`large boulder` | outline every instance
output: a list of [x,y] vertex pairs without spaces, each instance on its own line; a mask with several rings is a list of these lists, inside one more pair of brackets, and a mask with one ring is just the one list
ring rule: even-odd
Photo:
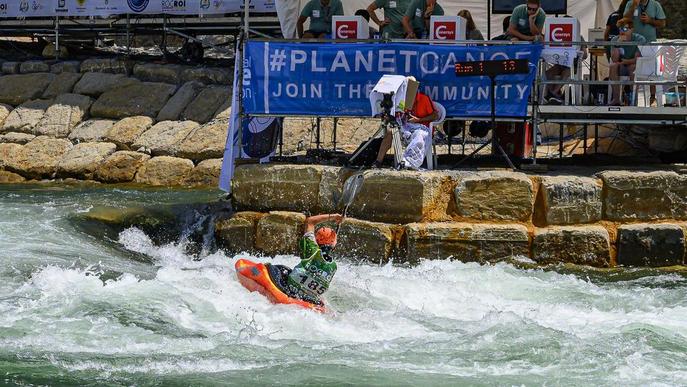
[[181,73],[184,69],[181,65],[145,63],[135,64],[133,68],[133,75],[140,80],[152,82],[161,82],[171,84],[176,84],[180,83]]
[[673,224],[634,224],[630,225],[623,225],[618,228],[617,255],[617,264],[628,266],[650,266],[654,267],[680,265],[685,264],[685,238],[684,231],[680,226]]
[[0,143],[0,169],[4,168],[9,165],[12,165],[15,161],[17,157],[18,152],[23,148],[21,144],[11,143]]
[[514,224],[482,224],[447,222],[432,222],[428,223],[412,223],[405,226],[402,241],[403,248],[406,252],[406,259],[411,262],[416,262],[421,259],[441,259],[452,258],[467,262],[493,262],[516,256],[527,256],[529,252],[529,238],[526,226]]
[[156,186],[179,186],[184,184],[188,175],[193,169],[195,164],[190,160],[167,156],[154,157],[144,162],[138,171],[135,177],[135,182]]
[[[338,235],[337,250],[337,255],[356,259],[360,259],[364,258],[368,261],[376,263],[387,263],[392,256],[396,245],[394,234],[394,226],[383,223],[366,221],[350,218],[346,218],[341,224]],[[336,227],[332,223],[331,227]]]
[[135,116],[125,118],[115,123],[105,135],[104,140],[114,143],[121,149],[130,150],[135,140],[153,125],[154,122],[152,118],[145,116]]
[[5,168],[26,177],[35,178],[52,178],[56,171],[58,165],[62,158],[73,146],[71,142],[65,139],[58,139],[45,136],[39,136],[19,149],[14,153],[14,157],[6,163]]
[[680,174],[670,171],[640,172],[629,171],[607,171],[599,174],[603,181],[604,215],[605,219],[616,221],[637,220],[643,221],[665,219],[677,219],[682,220],[687,219],[687,175]]
[[222,164],[222,158],[217,159],[212,159],[204,160],[197,164],[188,176],[185,185],[191,186],[195,186],[218,187]]
[[106,157],[115,152],[117,145],[110,143],[81,143],[76,145],[65,154],[59,163],[57,170],[57,176],[62,177],[74,177],[82,179],[91,179],[97,167],[104,161]]
[[198,123],[191,121],[164,121],[156,124],[145,132],[134,141],[133,145],[133,149],[145,148],[150,150],[153,155],[177,155],[179,144],[190,135],[192,131],[198,127]]
[[346,168],[330,167],[324,167],[322,170],[319,188],[319,207],[321,212],[326,213],[333,213],[342,211],[343,187],[348,178],[354,174],[354,170]]
[[364,181],[358,194],[350,207],[349,212],[355,218],[388,223],[404,223],[424,221],[441,221],[449,219],[447,212],[451,197],[452,182],[449,176],[436,172],[399,171],[387,170],[369,170],[364,173]]
[[231,218],[218,221],[215,225],[215,234],[219,247],[232,254],[244,252],[252,252],[255,250],[256,230],[258,221],[266,214],[255,212],[236,212]]
[[256,243],[256,247],[265,254],[271,256],[282,254],[297,254],[298,241],[303,235],[305,215],[295,212],[291,212],[273,211],[259,219],[257,224]]
[[74,88],[75,84],[80,80],[81,74],[77,73],[65,72],[57,75],[47,88],[42,94],[42,98],[47,99],[51,99],[63,94],[71,93]]
[[26,102],[19,106],[11,112],[4,121],[2,129],[3,132],[7,132],[12,131],[26,133],[32,133],[36,125],[40,122],[49,106],[51,105],[52,101],[48,100],[32,100]]
[[48,43],[44,48],[41,54],[42,57],[49,59],[53,59],[57,57],[62,58],[66,58],[69,54],[68,49],[63,45],[59,45],[59,50],[55,43]]
[[491,221],[496,220],[525,222],[530,219],[533,211],[534,197],[533,185],[530,179],[523,173],[496,171],[488,171],[471,174],[464,174],[459,176],[459,181],[455,189],[456,210],[460,218]]
[[129,78],[122,74],[108,74],[89,72],[82,75],[80,79],[75,85],[73,89],[73,93],[88,95],[93,97],[97,97],[108,91],[140,83],[139,81],[133,78]]
[[83,122],[73,129],[68,136],[69,139],[78,142],[91,142],[102,141],[106,135],[116,122],[112,120],[95,119],[91,119]]
[[552,226],[552,227],[535,230],[532,246],[532,257],[535,261],[544,264],[569,263],[601,267],[608,267],[610,263],[610,239],[608,231],[600,226]]
[[157,121],[178,120],[182,113],[187,107],[196,97],[199,92],[203,89],[204,85],[200,82],[192,81],[184,83],[168,101],[159,113],[157,117]]
[[129,151],[117,151],[108,156],[97,168],[94,175],[97,180],[109,183],[120,183],[133,181],[138,170],[143,164],[151,158],[149,155],[137,152]]
[[253,164],[237,166],[232,182],[232,190],[235,208],[242,211],[248,210],[257,211],[284,210],[315,213],[319,212],[318,200],[319,196],[319,188],[323,167],[316,165],[265,165]]
[[205,123],[211,120],[214,116],[216,111],[231,98],[230,89],[226,86],[211,86],[202,90],[196,97],[187,107],[180,118],[187,120],[192,120],[201,123]]
[[131,74],[133,67],[133,62],[124,58],[92,58],[84,60],[81,64],[80,69],[81,72],[90,72],[109,73],[122,74],[126,75]]
[[37,73],[33,74],[25,74],[7,75],[0,77],[0,103],[4,103],[15,106],[20,105],[30,100],[40,98],[45,90],[55,78],[56,74],[46,73]]
[[195,160],[199,160],[222,157],[224,150],[228,132],[228,126],[229,122],[226,120],[217,120],[208,123],[196,128],[185,138],[178,144],[177,153],[179,156]]
[[154,83],[146,82],[144,83],[138,83],[108,91],[102,94],[94,104],[91,109],[91,115],[99,117],[119,119],[131,116],[143,115],[155,118],[165,104],[170,96],[174,94],[177,86],[160,83]]
[[37,136],[25,133],[13,132],[9,132],[4,134],[0,135],[0,143],[6,143],[25,144],[29,142]]
[[558,176],[552,177],[548,176],[542,178],[537,205],[535,209],[535,220],[538,225],[567,225],[597,222],[601,219],[603,204],[601,195],[602,191],[601,181],[592,178],[569,176]]
[[27,61],[20,64],[20,73],[24,74],[35,73],[46,73],[50,72],[50,66],[46,63],[42,61]]
[[191,67],[193,68],[186,68],[182,73],[181,78],[183,82],[196,81],[208,84],[230,85],[232,82],[233,75],[231,69],[217,68]]
[[80,61],[63,61],[53,64],[50,68],[50,72],[57,74],[66,72],[73,73],[80,73]]
[[39,135],[46,135],[54,137],[65,137],[85,118],[93,100],[90,97],[77,94],[62,94],[56,98],[54,102],[47,110],[39,122],[34,128],[33,133]]
[[14,184],[24,182],[26,179],[22,176],[12,172],[1,170],[0,171],[0,184]]
[[5,120],[9,115],[13,109],[12,106],[5,104],[0,103],[0,128],[2,128]]

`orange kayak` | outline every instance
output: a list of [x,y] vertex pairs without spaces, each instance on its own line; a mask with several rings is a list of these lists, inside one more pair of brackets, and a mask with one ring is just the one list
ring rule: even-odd
[[256,263],[246,259],[239,259],[235,265],[237,276],[240,283],[251,292],[256,291],[268,298],[272,303],[279,304],[293,304],[323,313],[327,311],[324,305],[318,305],[299,299],[291,297],[286,294],[277,287],[271,278],[268,270],[265,264],[261,263]]

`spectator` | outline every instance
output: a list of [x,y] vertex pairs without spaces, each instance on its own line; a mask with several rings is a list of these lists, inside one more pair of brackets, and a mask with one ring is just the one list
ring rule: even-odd
[[[357,16],[361,16],[367,21],[369,25],[370,17],[370,15],[368,11],[364,9],[360,9],[356,11],[354,15]],[[370,39],[374,39],[378,38],[378,31],[371,26],[369,26],[369,32],[369,37]]]
[[[666,24],[666,16],[660,3],[655,0],[633,0],[628,2],[625,8],[624,18],[632,20],[634,27],[634,31],[645,38],[647,42],[654,42],[657,38],[657,28],[663,28]],[[653,84],[650,88],[651,92],[650,105],[654,105],[656,101],[655,94],[656,88]]]
[[431,15],[440,16],[444,15],[444,9],[434,0],[413,0],[406,10],[402,21],[404,30],[408,39],[415,39],[426,38],[426,34],[429,29],[429,23]]
[[[562,92],[563,84],[548,84],[544,90],[544,102],[553,105],[561,105],[564,98]],[[571,68],[560,64],[555,64],[545,71],[545,79],[550,80],[569,80],[571,77]],[[586,45],[583,45],[578,52],[578,56],[573,60],[573,66],[578,69],[578,61],[587,59],[588,51]],[[567,15],[564,17],[571,17]],[[584,38],[580,38],[584,41]]]
[[[609,67],[609,79],[613,81],[618,81],[620,76],[626,76],[633,77],[636,64],[636,58],[642,55],[636,45],[625,45],[620,47],[613,47],[611,50],[611,63]],[[646,43],[646,39],[641,35],[633,32],[633,24],[632,20],[623,18],[618,23],[619,30],[620,34],[612,39],[612,41],[627,42],[635,42],[641,45]],[[620,85],[612,85],[612,99],[609,105],[616,106],[620,105]]]
[[[341,0],[310,0],[303,9],[297,22],[297,30],[299,38],[325,38],[331,31],[332,16],[337,15],[343,15],[343,8]],[[304,22],[310,17],[310,29],[304,32]]]
[[511,38],[508,34],[508,28],[509,30],[511,16],[509,15],[504,18],[502,22],[503,26],[503,29],[502,34],[495,37],[491,40],[510,40]]
[[606,24],[606,28],[604,32],[604,41],[610,41],[612,37],[619,35],[619,31],[617,25],[618,21],[624,16],[626,6],[629,0],[623,0],[617,10],[610,14],[607,20]]
[[527,3],[516,6],[512,13],[508,33],[512,38],[513,41],[541,41],[543,37],[543,28],[546,17],[544,10],[540,6],[540,0],[527,0]]
[[460,11],[456,15],[462,17],[467,20],[466,33],[466,40],[485,40],[480,30],[476,28],[476,25],[469,10],[464,9]]
[[[430,123],[436,120],[439,116],[430,97],[423,93],[418,91],[415,97],[413,106],[402,114],[398,114],[396,119],[400,127],[401,136],[407,145],[403,155],[403,166],[410,169],[419,169],[422,165],[425,159],[425,145],[427,141],[431,141],[431,132]],[[392,141],[392,134],[390,130],[387,130],[379,150],[375,166],[379,168],[382,164],[384,157],[391,147]],[[408,79],[416,80],[412,76]]]
[[[368,6],[367,10],[370,15],[370,17],[379,27],[379,31],[384,39],[397,39],[404,38],[405,34],[402,21],[404,14],[411,2],[411,0],[375,0]],[[379,8],[384,8],[384,21],[380,20],[375,11]]]

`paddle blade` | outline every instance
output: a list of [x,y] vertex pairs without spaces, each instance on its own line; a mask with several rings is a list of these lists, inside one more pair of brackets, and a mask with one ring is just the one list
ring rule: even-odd
[[350,206],[358,192],[359,192],[362,186],[363,182],[363,174],[359,173],[350,177],[345,183],[343,189],[342,199],[343,205],[347,207]]

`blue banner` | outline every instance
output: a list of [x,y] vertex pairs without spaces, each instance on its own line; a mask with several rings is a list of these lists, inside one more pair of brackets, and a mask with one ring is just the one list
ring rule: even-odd
[[456,77],[454,63],[464,61],[514,59],[529,59],[531,71],[526,75],[505,75],[496,77],[496,116],[522,117],[527,115],[527,103],[535,77],[536,65],[542,50],[542,45],[466,46],[392,43],[388,44],[370,43],[317,43],[248,42],[244,62],[244,107],[247,114],[281,114],[331,116],[371,116],[371,110],[368,95],[383,74],[413,75],[420,83],[420,90],[445,106],[448,117],[490,116],[490,81],[488,77]]

